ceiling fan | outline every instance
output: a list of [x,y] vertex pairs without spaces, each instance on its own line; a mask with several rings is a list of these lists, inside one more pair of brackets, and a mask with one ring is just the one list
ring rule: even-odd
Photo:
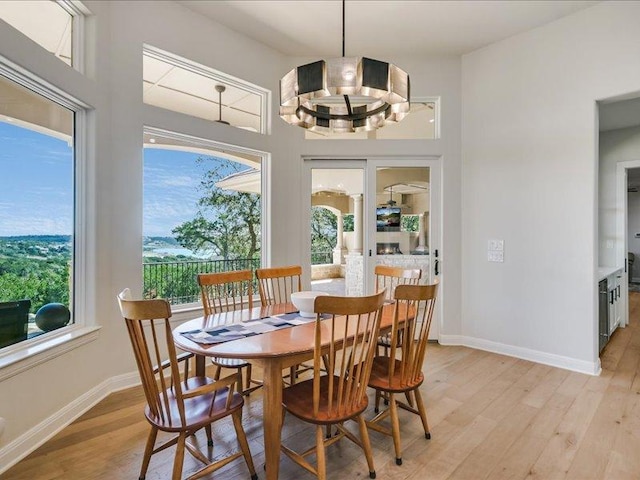
[[[229,122],[222,119],[222,93],[226,91],[226,86],[221,84],[216,84],[215,89],[218,93],[218,108],[219,112],[218,118],[215,122],[227,125],[231,125]],[[250,126],[232,125],[238,128],[250,131],[257,132],[255,127]],[[230,104],[226,106],[230,109]]]
[[409,207],[409,205],[403,204],[399,204],[394,200],[393,199],[393,189],[394,185],[390,185],[390,186],[384,188],[384,190],[389,192],[389,199],[380,206],[407,208]]

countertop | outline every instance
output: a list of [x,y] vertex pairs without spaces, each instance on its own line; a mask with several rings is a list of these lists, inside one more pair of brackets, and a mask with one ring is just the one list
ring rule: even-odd
[[619,272],[623,271],[623,267],[599,267],[598,270],[598,281],[600,281],[609,276],[615,273],[621,271]]

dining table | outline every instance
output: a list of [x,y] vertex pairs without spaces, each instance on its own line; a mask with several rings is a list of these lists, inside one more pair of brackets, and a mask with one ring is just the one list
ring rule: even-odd
[[[203,316],[184,323],[173,329],[173,338],[176,346],[185,351],[194,353],[196,360],[196,374],[204,375],[206,357],[217,357],[243,359],[263,369],[263,423],[266,479],[271,480],[278,480],[281,443],[281,431],[283,420],[282,402],[283,386],[283,370],[314,358],[315,320],[304,323],[218,343],[202,343],[193,339],[188,332],[200,331],[204,332],[224,326],[241,326],[264,319],[298,311],[291,302],[272,305],[232,311]],[[383,307],[380,332],[384,333],[390,330],[393,322],[393,305],[388,304]]]

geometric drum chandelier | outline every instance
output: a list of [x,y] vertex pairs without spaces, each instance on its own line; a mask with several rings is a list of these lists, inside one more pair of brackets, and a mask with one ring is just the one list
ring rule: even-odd
[[294,68],[280,80],[280,115],[286,122],[314,131],[325,133],[343,133],[369,131],[382,127],[388,122],[399,122],[409,113],[410,103],[410,81],[407,73],[393,64],[364,57],[345,57],[345,0],[342,4],[342,57],[325,60],[321,60]]

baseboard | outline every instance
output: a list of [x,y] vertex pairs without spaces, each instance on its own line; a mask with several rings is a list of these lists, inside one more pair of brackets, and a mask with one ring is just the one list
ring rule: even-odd
[[2,448],[0,452],[0,475],[39,447],[111,393],[140,384],[140,379],[137,372],[132,372],[107,379],[70,403],[60,410]]
[[595,362],[589,362],[568,357],[500,343],[472,337],[456,335],[440,335],[439,339],[439,343],[443,345],[449,345],[464,346],[522,359],[559,368],[595,376],[599,375],[601,371],[601,367],[599,359]]

